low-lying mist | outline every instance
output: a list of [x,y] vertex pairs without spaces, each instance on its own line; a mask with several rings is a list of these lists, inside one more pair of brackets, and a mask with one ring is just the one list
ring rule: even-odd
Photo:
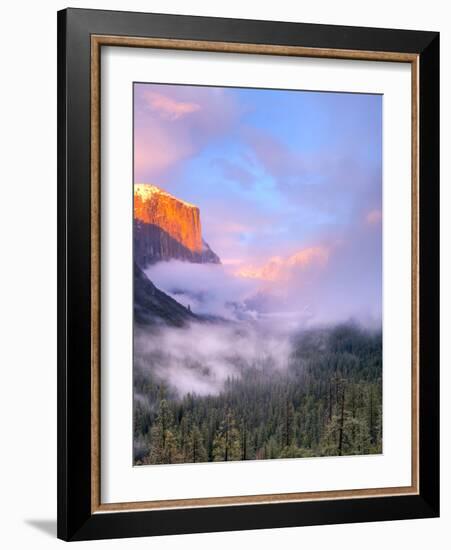
[[244,369],[252,368],[271,372],[284,370],[288,368],[293,349],[290,336],[286,334],[274,334],[254,326],[219,323],[193,323],[183,328],[161,327],[157,329],[140,327],[135,330],[134,347],[134,365],[144,374],[149,373],[155,378],[165,383],[179,396],[191,393],[202,396],[207,395],[215,395],[221,392],[227,379],[240,378]]
[[292,262],[281,263],[281,277],[270,279],[240,276],[235,265],[197,264],[173,260],[149,266],[144,272],[157,287],[192,311],[200,320],[180,328],[166,327],[140,328],[135,331],[135,367],[163,382],[178,396],[194,393],[200,396],[216,395],[222,391],[228,378],[241,378],[244,368],[266,369],[270,372],[283,372],[289,368],[301,332],[324,327],[333,327],[351,321],[362,328],[379,330],[381,326],[381,271],[378,258],[369,253],[365,245],[370,237],[366,236],[352,245],[340,244],[330,245],[325,256],[319,261]]
[[[202,264],[192,263],[175,260],[160,262],[145,269],[146,274],[154,284],[186,307],[190,307],[193,312],[202,315],[210,315],[230,320],[237,320],[236,313],[236,304],[243,304],[245,299],[255,293],[257,287],[254,281],[233,276],[223,265],[215,264]],[[246,307],[246,313],[251,319],[254,313]]]
[[337,324],[353,320],[364,326],[375,328],[380,326],[382,311],[382,274],[379,256],[371,252],[374,247],[368,246],[369,237],[365,236],[360,239],[356,237],[352,243],[340,242],[327,246],[327,256],[318,261],[314,255],[309,261],[282,264],[280,277],[268,280],[264,278],[240,276],[240,269],[232,265],[196,264],[174,260],[158,263],[145,269],[147,276],[156,286],[199,315],[216,317],[233,321],[255,321],[277,330],[297,331],[320,325]]

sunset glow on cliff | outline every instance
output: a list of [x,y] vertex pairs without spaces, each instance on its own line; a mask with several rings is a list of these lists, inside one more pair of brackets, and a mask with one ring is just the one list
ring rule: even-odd
[[305,458],[379,454],[382,450],[382,96],[367,94],[134,83],[133,356],[133,458],[135,466]]
[[202,239],[199,209],[195,206],[191,204],[176,198],[154,185],[146,184],[135,184],[134,189],[134,219],[147,224],[156,225],[179,243],[193,252],[202,252]]
[[[250,283],[250,293],[270,288],[284,294],[287,301],[281,308],[307,310],[324,319],[333,308],[336,317],[365,312],[376,318],[381,316],[382,306],[382,96],[374,95],[173,85],[134,84],[134,217],[137,222],[160,228],[164,235],[141,251],[145,256],[155,245],[161,248],[162,260],[175,254],[177,260],[186,260],[180,247],[193,254],[190,261],[201,262],[207,246],[211,247],[209,259],[222,266],[208,268],[208,285],[220,268],[223,273],[218,278],[225,286],[239,280]],[[195,293],[203,293],[201,268],[193,268],[200,286]],[[227,300],[234,301],[227,291]],[[183,271],[183,264],[176,269]]]

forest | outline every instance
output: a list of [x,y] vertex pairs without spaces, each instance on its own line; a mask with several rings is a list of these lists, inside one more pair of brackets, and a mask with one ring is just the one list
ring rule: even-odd
[[243,367],[237,376],[228,377],[220,391],[211,395],[181,394],[150,369],[134,368],[134,465],[204,462],[376,454],[382,452],[382,331],[366,330],[352,323],[329,328],[305,330],[294,337],[289,364],[285,369],[268,369],[261,365]]

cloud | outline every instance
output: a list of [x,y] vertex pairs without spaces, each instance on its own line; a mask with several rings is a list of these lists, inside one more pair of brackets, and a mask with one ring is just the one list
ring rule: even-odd
[[313,150],[294,148],[268,132],[245,127],[242,131],[242,137],[247,144],[256,163],[272,180],[275,191],[286,200],[292,211],[296,208],[298,213],[310,225],[319,220],[353,222],[361,219],[362,213],[371,209],[375,211],[381,208],[382,175],[380,163],[371,164],[362,152],[348,143],[331,146],[318,147]]
[[233,98],[225,89],[188,86],[149,84],[135,84],[134,91],[134,176],[135,182],[156,183],[164,186],[165,182],[173,179],[174,172],[182,169],[183,163],[199,154],[203,149],[228,132],[232,127],[238,115],[238,107]]
[[381,234],[365,224],[349,233],[324,235],[322,241],[285,256],[270,257],[260,265],[240,264],[238,259],[225,265],[199,264],[178,261],[160,262],[146,269],[146,273],[155,285],[197,314],[226,319],[230,321],[245,321],[266,328],[271,331],[285,333],[316,325],[347,321],[353,319],[367,325],[380,324],[382,300]]
[[279,371],[288,367],[292,350],[290,339],[279,335],[265,333],[255,327],[249,326],[235,326],[220,324],[194,324],[184,328],[160,328],[157,333],[144,329],[138,329],[135,334],[134,347],[134,361],[135,367],[144,371],[149,370],[159,379],[164,381],[181,396],[191,392],[198,395],[219,394],[228,379],[241,377],[243,370],[251,368]]
[[159,182],[159,175],[182,159],[186,158],[193,153],[193,149],[186,140],[171,137],[167,132],[162,131],[158,124],[155,122],[144,128],[139,127],[135,129],[134,162],[135,182],[145,181],[147,183]]
[[219,167],[221,170],[225,179],[238,183],[246,189],[250,188],[254,184],[256,180],[256,176],[246,168],[239,164],[223,158],[219,158],[214,161],[214,165]]
[[[380,320],[382,303],[382,172],[381,99],[347,94],[301,94],[278,96],[260,91],[191,86],[135,85],[135,181],[155,183],[177,196],[194,203],[200,208],[203,236],[223,262],[223,266],[189,265],[171,262],[152,266],[148,276],[161,288],[197,312],[235,319],[271,320],[275,325],[314,323],[342,321],[351,317]],[[150,90],[152,99],[144,97]]]
[[382,214],[381,210],[377,209],[374,209],[367,213],[366,218],[366,222],[370,225],[375,225],[379,224],[382,220]]
[[242,137],[251,149],[254,159],[273,177],[281,184],[288,185],[298,180],[306,170],[306,163],[301,152],[292,150],[278,139],[267,132],[250,127],[244,127],[242,130]]
[[143,93],[143,97],[147,102],[151,110],[158,112],[162,117],[171,120],[176,120],[190,114],[200,110],[201,108],[199,104],[192,102],[188,102],[178,101],[168,96],[150,90]]
[[324,267],[327,263],[329,256],[329,249],[324,246],[312,246],[299,251],[285,259],[279,256],[273,257],[266,263],[262,266],[257,267],[252,265],[242,267],[237,271],[237,275],[244,278],[259,279],[267,281],[282,281],[291,278],[294,270],[298,271],[299,268],[306,268],[312,265]]
[[229,268],[220,264],[199,264],[172,260],[168,262],[160,262],[146,269],[145,273],[156,286],[184,305],[190,307],[194,313],[205,315],[211,315],[231,320],[245,317],[249,319],[253,317],[253,312],[236,308],[257,291],[258,286],[255,282],[236,277]]

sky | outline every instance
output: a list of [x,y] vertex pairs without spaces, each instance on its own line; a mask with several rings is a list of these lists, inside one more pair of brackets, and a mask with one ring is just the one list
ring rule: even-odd
[[[219,277],[207,269],[197,275],[204,286],[226,277],[240,298],[252,303],[252,295],[266,293],[266,315],[304,313],[311,318],[323,322],[349,318],[380,321],[382,304],[382,95],[150,84],[134,84],[134,183],[152,183],[174,195],[199,207],[203,237],[221,259],[223,272]],[[152,274],[164,288],[166,279],[183,274],[181,267],[161,266]],[[198,266],[184,266],[184,270],[203,269]]]

